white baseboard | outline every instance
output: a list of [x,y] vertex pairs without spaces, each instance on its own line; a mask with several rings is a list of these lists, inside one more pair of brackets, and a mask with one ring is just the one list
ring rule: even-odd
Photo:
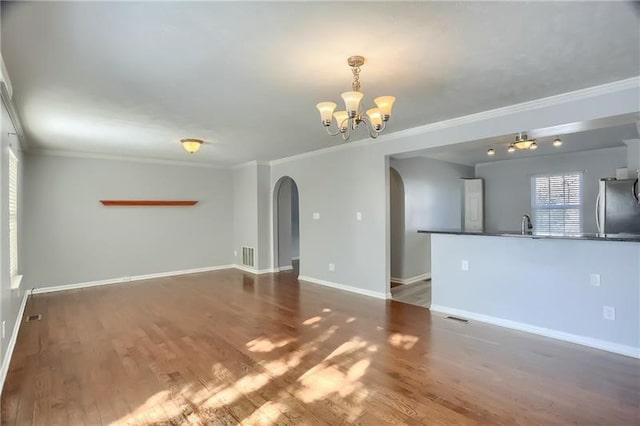
[[276,269],[280,272],[286,271],[293,270],[293,266],[289,265],[287,266],[281,266]]
[[188,274],[213,271],[233,268],[233,265],[221,265],[217,266],[198,268],[186,270],[182,270],[133,276],[86,282],[37,288],[33,289],[32,294],[38,294],[61,291],[97,286],[123,283],[142,280]]
[[237,264],[234,264],[229,266],[229,267],[241,270],[242,271],[258,275],[263,274],[270,273],[274,273],[278,272],[278,268],[268,269],[259,270],[254,268],[249,267]]
[[0,393],[2,390],[7,376],[10,363],[14,350],[19,332],[22,322],[27,300],[30,293],[29,291],[25,291],[23,296],[19,310],[10,340],[8,344],[7,350],[0,369]]
[[640,358],[640,348],[615,343],[603,340],[564,332],[514,321],[471,312],[439,305],[432,304],[430,310],[432,311],[478,321],[490,324],[539,335],[577,344],[610,352],[635,358]]
[[413,277],[405,278],[399,278],[391,277],[390,280],[393,283],[403,284],[404,285],[426,280],[431,279],[431,274],[432,273],[428,272]]
[[391,292],[387,293],[377,292],[373,291],[331,282],[310,277],[306,276],[299,276],[298,280],[306,281],[312,283],[334,288],[351,292],[363,295],[380,299],[391,299]]

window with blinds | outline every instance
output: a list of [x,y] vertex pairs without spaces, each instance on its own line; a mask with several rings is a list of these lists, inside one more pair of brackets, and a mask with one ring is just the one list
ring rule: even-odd
[[568,173],[567,174],[545,175],[532,177],[531,184],[533,222],[535,234],[554,235],[582,232],[582,173]]
[[12,287],[18,274],[18,245],[17,241],[18,225],[18,202],[17,197],[18,181],[18,162],[16,157],[10,149],[9,152],[9,165],[8,169],[9,175],[9,251],[9,263],[10,275],[12,279]]

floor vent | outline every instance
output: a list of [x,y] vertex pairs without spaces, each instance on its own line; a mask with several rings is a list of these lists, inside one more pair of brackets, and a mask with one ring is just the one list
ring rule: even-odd
[[35,321],[39,321],[42,319],[42,315],[40,314],[34,314],[36,315],[31,315],[27,316],[26,321],[27,322]]
[[254,259],[254,248],[250,247],[243,246],[242,249],[242,265],[244,266],[253,267],[255,266]]
[[464,323],[468,323],[469,321],[469,320],[453,316],[447,316],[446,319],[449,319]]

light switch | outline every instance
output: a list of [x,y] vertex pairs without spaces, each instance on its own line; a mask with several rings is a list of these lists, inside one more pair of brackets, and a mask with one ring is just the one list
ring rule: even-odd
[[469,269],[469,261],[467,260],[462,260],[461,263],[461,269],[464,271],[468,271]]
[[600,274],[590,274],[590,284],[593,286],[599,287],[600,285]]
[[313,215],[313,219],[315,220],[319,220],[320,218],[320,213],[316,212],[314,212]]
[[361,212],[357,212],[356,215],[357,222],[358,221],[362,221],[362,214]]

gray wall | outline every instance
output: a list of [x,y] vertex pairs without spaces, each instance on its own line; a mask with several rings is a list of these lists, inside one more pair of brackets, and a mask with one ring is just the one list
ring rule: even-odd
[[[230,170],[92,159],[32,155],[26,157],[25,184],[25,251],[24,262],[26,288],[60,285],[106,279],[230,264],[232,259],[229,249],[232,239],[231,221],[232,183]],[[105,207],[100,204],[99,199],[191,199],[200,201],[195,207]]]
[[1,360],[3,364],[6,360],[8,345],[15,327],[19,326],[19,318],[17,317],[26,286],[24,281],[19,289],[11,290],[11,279],[9,269],[9,235],[8,173],[9,151],[10,145],[18,160],[18,168],[19,172],[18,179],[18,232],[19,255],[18,260],[19,273],[23,274],[26,269],[24,258],[26,253],[23,242],[26,228],[23,218],[25,209],[23,200],[24,196],[24,159],[17,138],[8,135],[15,132],[4,104],[0,102],[2,106],[2,117],[0,133],[1,138],[0,155],[0,242],[0,317],[2,321],[6,321],[6,334],[1,343]]
[[[375,140],[366,139],[337,145],[339,141],[327,138],[327,149],[273,161],[271,171],[271,188],[283,176],[290,176],[297,182],[300,196],[300,241],[301,275],[351,286],[360,290],[385,294],[389,287],[389,163],[385,156],[514,133],[524,129],[544,128],[564,124],[604,118],[638,111],[638,87],[627,85],[614,89],[590,92],[586,94],[559,97],[531,106],[508,107],[472,116],[384,135]],[[355,211],[362,211],[363,220],[358,223],[355,219]],[[327,264],[333,261],[336,265],[336,272],[328,271]],[[316,221],[312,217],[313,212],[321,212],[321,219]],[[389,131],[393,132],[393,122],[389,123]]]
[[270,166],[265,164],[257,164],[257,186],[258,208],[257,212],[258,224],[258,262],[257,267],[261,270],[268,270],[272,268],[272,197],[273,192],[270,183]]
[[485,198],[485,227],[487,231],[508,231],[519,230],[522,214],[531,213],[531,177],[536,175],[579,171],[583,171],[583,232],[592,233],[597,232],[595,221],[595,202],[598,191],[598,182],[601,177],[615,177],[616,168],[626,167],[627,155],[625,147],[622,147],[521,159],[517,159],[476,165],[476,177],[484,178]]
[[[496,237],[432,235],[433,253],[432,308],[446,307],[600,340],[638,349],[640,345],[639,297],[640,289],[640,244],[597,241],[578,241]],[[603,305],[616,307],[616,321],[603,320]],[[590,285],[590,273],[601,274],[601,285],[597,287]],[[460,267],[462,259],[469,260],[469,271],[462,271]]]
[[390,165],[397,170],[403,179],[405,191],[405,219],[404,258],[398,278],[408,278],[431,272],[431,259],[430,238],[429,234],[417,234],[418,229],[461,229],[462,189],[461,177],[474,177],[474,171],[472,167],[421,157],[415,157],[406,159],[390,159]]
[[[242,246],[253,247],[257,252],[258,248],[258,220],[257,213],[258,209],[257,186],[257,165],[254,163],[248,163],[233,169],[233,244],[234,264],[242,264]],[[255,260],[257,266],[257,256]]]

